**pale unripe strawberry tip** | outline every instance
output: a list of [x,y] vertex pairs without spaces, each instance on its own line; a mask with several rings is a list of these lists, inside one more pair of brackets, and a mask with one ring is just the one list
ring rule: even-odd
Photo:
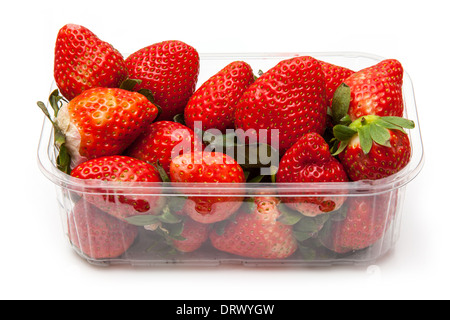
[[75,125],[72,124],[68,110],[67,103],[63,103],[62,107],[61,107],[55,120],[55,123],[59,128],[66,138],[65,145],[71,157],[71,162],[70,166],[72,170],[74,168],[78,165],[88,160],[88,159],[80,154],[81,135]]

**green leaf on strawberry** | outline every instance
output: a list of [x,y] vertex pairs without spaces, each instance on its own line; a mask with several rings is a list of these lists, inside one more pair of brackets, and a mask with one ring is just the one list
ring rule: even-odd
[[338,155],[346,148],[351,139],[358,135],[361,148],[364,154],[368,154],[370,151],[374,142],[382,146],[391,147],[390,140],[391,135],[389,130],[398,130],[405,133],[404,129],[412,129],[416,126],[413,121],[401,117],[391,116],[382,117],[374,115],[367,115],[359,118],[347,126],[340,124],[334,126],[333,131],[335,138],[336,138],[333,150],[334,151],[333,155]]
[[167,239],[168,238],[175,239],[181,241],[186,239],[180,234],[183,232],[184,228],[185,219],[173,213],[176,212],[171,208],[170,204],[167,204],[162,211],[162,214],[158,215],[141,215],[131,216],[125,219],[128,223],[137,226],[145,227],[148,231],[154,231],[161,236]]
[[375,123],[374,125],[369,126],[369,134],[373,141],[381,145],[385,146],[390,147],[390,134],[388,130],[384,127],[380,126],[380,125]]
[[131,216],[124,219],[129,223],[133,225],[140,226],[145,226],[152,225],[159,222],[159,220],[158,216],[150,215],[134,215],[136,216]]
[[53,119],[48,110],[46,105],[41,101],[36,102],[39,107],[52,124],[54,129],[54,143],[59,152],[57,157],[56,164],[58,169],[65,173],[70,174],[71,170],[70,166],[71,158],[66,146],[66,136],[61,130],[56,123],[56,118],[63,103],[68,101],[61,96],[58,89],[55,89],[50,95],[48,99],[50,107],[52,108],[54,115]]
[[363,126],[359,128],[357,128],[357,131],[359,136],[361,148],[366,155],[370,150],[372,146],[372,141],[373,141],[370,135],[370,127],[368,126]]
[[181,235],[184,229],[184,223],[177,223],[175,224],[170,224],[166,226],[165,225],[165,230],[167,230],[167,235],[173,239],[181,241],[183,241],[187,239]]
[[357,132],[357,131],[344,125],[335,125],[333,129],[334,136],[340,141],[345,141],[351,139]]
[[119,88],[124,90],[133,91],[134,88],[138,85],[142,83],[142,80],[138,79],[133,79],[127,78],[120,84]]
[[163,209],[163,213],[157,217],[163,223],[172,224],[176,224],[181,222],[182,220],[180,217],[172,213],[172,212],[168,206],[167,206]]
[[182,222],[182,218],[172,213],[168,206],[163,208],[163,213],[160,215],[138,215],[132,216],[125,218],[128,223],[139,226],[146,226],[155,224],[159,222],[169,224],[174,224]]
[[127,79],[123,81],[119,87],[121,89],[127,90],[129,91],[133,91],[134,88],[138,85],[142,83],[142,80],[138,79],[133,79],[127,78]]
[[146,161],[146,162],[154,167],[158,172],[160,176],[162,181],[165,182],[170,182],[170,179],[162,165],[161,165],[159,161],[158,161],[155,163],[151,163],[148,161]]
[[70,174],[71,172],[70,164],[71,162],[71,158],[69,153],[64,142],[60,147],[59,153],[56,161],[58,169],[65,173]]
[[312,237],[316,237],[326,222],[330,218],[330,214],[323,214],[315,217],[305,217],[298,222],[294,227],[294,236],[296,237],[297,241],[302,242]]
[[409,129],[413,129],[415,126],[414,122],[410,120],[404,118],[392,116],[384,116],[386,117],[382,117],[382,120],[390,124],[390,125],[394,125],[394,127],[390,126],[390,128],[399,130],[402,128]]
[[278,205],[278,209],[281,213],[277,221],[286,225],[293,226],[293,234],[298,242],[303,243],[309,239],[314,238],[320,238],[324,232],[323,229],[327,227],[331,223],[345,219],[346,210],[345,204],[338,210],[332,213],[319,215],[314,217],[308,217],[292,209],[281,203]]
[[182,113],[175,115],[173,119],[174,122],[184,125],[186,125],[186,123],[184,119],[184,114]]
[[304,217],[302,214],[295,210],[293,210],[288,207],[285,204],[281,203],[278,206],[278,210],[279,210],[281,214],[277,220],[285,225],[294,225],[298,223]]
[[348,122],[347,114],[348,116],[348,110],[351,98],[351,94],[350,87],[343,82],[336,90],[333,97],[332,102],[331,114],[334,123],[338,124],[339,123]]

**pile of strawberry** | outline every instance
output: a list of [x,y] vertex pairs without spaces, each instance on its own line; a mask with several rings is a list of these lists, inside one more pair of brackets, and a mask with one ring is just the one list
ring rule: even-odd
[[[303,258],[325,254],[346,254],[369,247],[383,237],[395,211],[396,194],[346,198],[344,189],[335,195],[306,194],[247,197],[244,188],[232,188],[222,193],[196,194],[192,183],[222,183],[239,186],[249,183],[274,183],[275,188],[285,183],[330,182],[345,185],[350,181],[380,179],[396,173],[407,165],[411,156],[410,141],[405,130],[414,128],[414,122],[403,118],[402,79],[404,70],[397,60],[389,59],[362,70],[355,71],[307,56],[296,56],[282,61],[257,77],[247,62],[235,61],[225,66],[197,88],[197,82],[201,63],[199,55],[193,47],[180,41],[165,41],[147,46],[125,58],[110,44],[101,40],[85,27],[69,24],[60,29],[56,40],[54,74],[57,88],[49,98],[50,111],[41,101],[37,103],[53,124],[58,168],[76,179],[92,179],[127,185],[144,182],[133,194],[103,191],[82,194],[68,218],[70,241],[86,255],[94,259],[115,258],[125,254],[133,245],[141,228],[158,235],[162,241],[181,252],[190,252],[206,247],[244,257],[267,259],[285,259],[297,253]],[[225,153],[238,144],[245,144],[246,152],[259,151],[258,146],[265,145],[278,156],[279,164],[268,177],[257,173],[262,165],[237,162],[238,155]],[[187,187],[179,196],[163,196],[155,185],[164,183]],[[248,141],[227,134],[227,129],[241,129]],[[202,134],[212,128],[220,133],[213,137]],[[224,152],[213,150],[220,144]],[[201,130],[193,130],[198,122]]]

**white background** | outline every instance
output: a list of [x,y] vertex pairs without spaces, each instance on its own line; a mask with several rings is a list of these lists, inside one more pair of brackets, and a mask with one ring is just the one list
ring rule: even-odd
[[[0,298],[5,299],[448,299],[450,280],[450,215],[448,189],[448,136],[450,71],[448,1],[358,1],[298,1],[231,0],[223,1],[114,1],[26,1],[16,0],[2,2],[0,13],[1,35],[0,63],[1,117],[0,180],[3,187],[0,194]],[[123,52],[132,52],[144,46],[164,40],[177,39],[191,44],[200,52],[281,52],[360,51],[400,60],[413,80],[426,157],[425,166],[419,176],[408,185],[400,238],[394,250],[371,267],[295,268],[252,269],[239,266],[208,268],[168,268],[138,269],[130,267],[99,268],[90,265],[73,253],[65,239],[56,205],[54,185],[37,170],[36,151],[43,117],[35,102],[47,98],[52,78],[54,44],[58,30],[66,23],[82,24]]]

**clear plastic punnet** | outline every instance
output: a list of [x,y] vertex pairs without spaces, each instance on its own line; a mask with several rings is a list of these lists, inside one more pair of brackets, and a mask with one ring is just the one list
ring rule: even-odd
[[[107,266],[117,264],[129,264],[133,266],[162,266],[173,265],[215,266],[223,264],[241,264],[247,266],[325,266],[343,264],[369,265],[393,249],[399,237],[406,187],[418,174],[423,166],[424,154],[412,82],[405,70],[403,80],[404,117],[414,121],[416,128],[405,130],[410,138],[412,152],[410,163],[399,172],[384,179],[333,183],[294,183],[252,182],[228,184],[192,183],[125,183],[78,179],[60,171],[56,165],[57,154],[52,123],[45,117],[38,149],[38,163],[42,173],[56,186],[56,199],[68,243],[82,258],[94,265]],[[247,62],[256,71],[267,71],[281,61],[296,56],[311,56],[327,62],[355,70],[359,70],[376,64],[385,58],[357,52],[333,53],[309,53],[271,53],[201,54],[198,87],[227,64],[239,60]],[[336,209],[319,216],[298,215],[289,204],[309,198],[309,203],[323,203],[324,198],[339,204]],[[191,224],[192,219],[187,219],[186,211],[227,211],[229,218],[218,222]],[[133,204],[140,201],[146,201],[158,210],[150,215],[142,215]],[[358,232],[361,239],[360,243],[350,245],[348,229],[363,221]],[[128,220],[118,219],[105,211],[124,212]],[[272,218],[264,220],[264,213],[270,213]],[[187,236],[190,240],[189,245],[182,245]],[[50,91],[57,89],[54,83]]]

